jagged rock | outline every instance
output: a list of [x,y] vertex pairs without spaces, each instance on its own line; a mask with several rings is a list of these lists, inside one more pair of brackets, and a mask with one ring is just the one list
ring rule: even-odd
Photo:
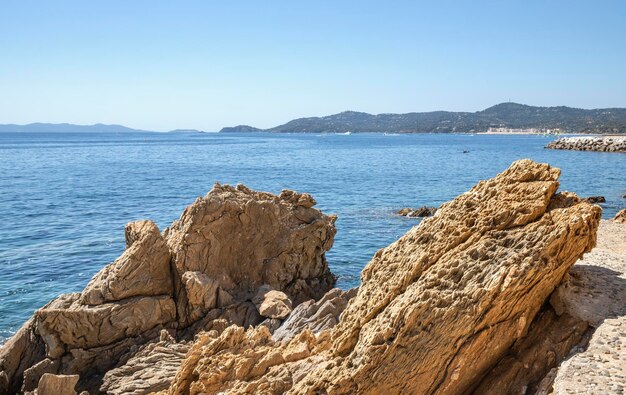
[[124,364],[109,371],[105,375],[100,390],[109,394],[115,395],[119,394],[138,395],[148,394],[168,388],[188,350],[190,346],[186,343],[178,343],[164,330],[159,341],[145,345]]
[[[189,315],[191,321],[195,321],[204,316],[210,310],[218,307],[218,303],[220,290],[218,281],[213,279],[201,272],[196,272],[188,271],[182,274],[182,282],[188,299]],[[228,297],[227,305],[232,303],[232,298]]]
[[303,303],[297,306],[279,328],[274,331],[270,330],[273,334],[273,339],[279,341],[290,340],[300,333],[307,329],[315,333],[330,329],[336,325],[349,300],[357,293],[357,287],[347,291],[343,291],[337,288],[333,288],[318,301],[311,300]]
[[139,221],[130,223],[126,227],[126,240],[127,248],[121,256],[113,263],[107,266],[95,275],[80,295],[80,303],[87,305],[100,305],[104,303],[116,301],[138,296],[154,296],[173,295],[172,276],[170,269],[170,253],[157,227],[152,221]]
[[22,392],[30,392],[36,389],[39,383],[42,376],[46,373],[57,374],[59,369],[59,360],[45,359],[44,360],[25,370],[24,373],[24,381],[22,387]]
[[288,296],[284,292],[272,290],[269,285],[261,285],[253,299],[253,302],[257,308],[261,316],[273,319],[284,319],[292,312],[292,303]]
[[612,220],[615,222],[622,223],[626,223],[626,209],[622,209],[622,210],[618,212]]
[[[296,303],[313,298],[318,300],[335,282],[334,276],[330,273],[324,254],[332,246],[335,233],[334,219],[310,207],[316,202],[308,195],[284,190],[279,197],[268,193],[253,191],[241,185],[234,187],[217,184],[204,198],[198,198],[164,234],[172,255],[172,259],[179,276],[188,271],[202,273],[218,282],[220,289],[240,301],[252,298],[260,285],[267,284],[273,289],[285,292]],[[193,322],[185,287],[177,284],[177,305],[180,324],[186,326]]]
[[58,375],[46,373],[40,379],[37,389],[37,395],[76,395],[75,387],[79,379],[79,375]]
[[[198,198],[162,236],[154,222],[139,221],[128,224],[125,230],[126,249],[120,257],[93,277],[82,293],[62,295],[36,312],[33,319],[0,349],[0,395],[33,389],[34,383],[47,373],[79,374],[78,388],[96,392],[103,384],[113,392],[127,386],[137,391],[162,388],[171,379],[180,358],[182,340],[191,340],[200,330],[222,331],[231,324],[247,327],[259,324],[263,319],[250,299],[261,284],[268,284],[277,291],[285,292],[296,304],[306,299],[321,297],[334,283],[335,279],[329,270],[324,254],[333,244],[335,217],[329,217],[314,209],[315,201],[310,195],[285,190],[278,196],[267,193],[254,192],[244,186],[233,187],[217,185],[203,198]],[[180,341],[154,346],[162,328],[171,331]],[[133,366],[145,364],[163,355],[163,363],[132,372]],[[266,314],[284,317],[284,309]],[[114,367],[105,384],[102,377]]]
[[81,305],[79,301],[79,294],[68,294],[60,297],[36,312],[37,330],[46,343],[48,357],[57,358],[69,349],[76,348],[91,348],[110,344],[128,337],[136,336],[157,326],[171,322],[176,319],[175,305],[171,297],[167,296],[153,297],[140,297],[128,299],[117,303],[109,303],[96,306],[89,306]]
[[228,328],[217,338],[203,338],[193,346],[168,393],[227,392],[231,394],[256,392],[279,393],[379,394],[384,393],[460,394],[468,391],[509,352],[511,346],[526,334],[541,306],[577,259],[594,246],[601,209],[570,194],[557,194],[559,169],[522,159],[493,179],[481,182],[468,192],[443,205],[436,216],[427,219],[390,246],[377,252],[362,273],[358,294],[349,302],[335,328],[315,335],[306,330],[288,342],[275,342],[266,326],[245,332],[242,328]]
[[428,217],[434,215],[438,208],[434,207],[423,206],[419,208],[404,208],[396,212],[397,215],[409,217]]
[[23,383],[23,375],[26,370],[44,359],[45,353],[44,343],[40,337],[34,333],[34,319],[32,318],[19,329],[17,333],[0,348],[0,394],[9,394],[18,393]]
[[601,203],[605,203],[606,201],[605,197],[601,196],[591,196],[584,199],[586,201],[593,204]]

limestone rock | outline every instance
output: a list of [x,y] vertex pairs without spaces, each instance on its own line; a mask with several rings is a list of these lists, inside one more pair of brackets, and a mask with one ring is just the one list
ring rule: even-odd
[[60,357],[66,350],[74,348],[90,348],[110,344],[128,337],[136,336],[157,326],[174,321],[176,317],[175,305],[170,296],[130,298],[118,303],[111,303],[95,306],[80,305],[79,294],[68,294],[60,297],[36,312],[37,324],[37,330],[46,343],[48,356],[54,358]]
[[37,389],[37,395],[76,395],[75,387],[79,379],[79,375],[58,375],[46,373],[40,379]]
[[24,381],[22,387],[22,392],[30,392],[36,389],[39,383],[42,376],[47,373],[53,374],[57,374],[59,369],[60,364],[58,360],[53,360],[47,358],[29,368],[24,371]]
[[327,293],[318,301],[310,300],[299,305],[293,310],[289,316],[276,331],[273,331],[273,339],[279,341],[290,340],[300,333],[307,329],[315,333],[333,328],[338,322],[341,314],[347,305],[349,300],[356,294],[358,288],[354,288],[348,291],[343,291],[335,287]]
[[196,321],[207,313],[211,309],[218,307],[219,294],[220,290],[218,281],[201,272],[186,271],[182,276],[183,285],[188,299],[188,312],[191,321]]
[[[260,285],[267,284],[273,289],[285,292],[296,303],[313,298],[318,300],[334,283],[334,276],[330,273],[324,254],[332,246],[335,233],[334,219],[312,208],[315,201],[308,195],[284,190],[280,196],[253,191],[242,185],[235,187],[217,184],[205,197],[197,199],[165,233],[166,238],[178,276],[186,272],[199,272],[218,282],[220,290],[240,301],[252,298]],[[186,326],[193,322],[185,286],[177,285],[177,306],[181,325]]]
[[88,305],[99,305],[107,302],[118,301],[132,297],[141,296],[152,296],[173,295],[173,281],[170,269],[170,253],[157,227],[152,221],[138,221],[130,223],[126,226],[126,238],[127,248],[121,256],[113,263],[107,266],[95,275],[83,291],[80,297],[80,303]]
[[623,209],[617,213],[613,219],[613,221],[620,223],[626,223],[626,209]]
[[0,348],[0,394],[7,394],[18,393],[23,383],[23,375],[26,370],[44,359],[45,355],[45,348],[43,340],[39,336],[34,333],[35,320],[32,318],[19,329],[17,333]]
[[292,303],[288,296],[284,292],[273,290],[267,285],[262,285],[253,299],[253,302],[257,308],[261,316],[276,319],[284,319],[292,312]]
[[336,326],[315,336],[307,330],[288,342],[275,343],[266,327],[260,327],[246,333],[240,328],[229,328],[218,338],[199,342],[194,346],[169,390],[171,394],[225,391],[231,394],[256,392],[281,393],[377,394],[381,393],[458,394],[467,392],[507,354],[516,341],[524,337],[542,305],[576,260],[595,245],[601,209],[570,194],[557,194],[559,169],[522,159],[492,180],[482,181],[468,192],[443,205],[435,216],[425,220],[396,242],[378,252],[363,271],[358,293],[348,304]]
[[168,388],[189,348],[188,343],[176,343],[173,338],[164,331],[159,342],[150,343],[144,346],[124,364],[107,372],[104,377],[101,391],[114,395],[119,394],[140,395],[153,393]]
[[[179,220],[162,234],[152,221],[139,221],[128,224],[125,229],[126,249],[122,255],[94,276],[82,293],[62,295],[36,312],[32,320],[0,349],[0,395],[33,390],[45,374],[80,375],[77,389],[98,393],[104,375],[106,391],[119,391],[123,388],[131,388],[136,392],[157,390],[167,385],[186,347],[185,343],[202,330],[220,333],[231,324],[246,328],[257,325],[264,319],[250,300],[260,285],[268,284],[278,293],[269,295],[267,303],[262,309],[268,315],[283,318],[294,305],[310,298],[319,299],[334,283],[335,279],[329,270],[324,254],[333,244],[335,217],[324,215],[313,207],[316,201],[309,195],[286,190],[278,196],[250,190],[244,186],[235,187],[216,185],[211,192],[186,209]],[[178,341],[157,341],[161,329],[169,330]]]

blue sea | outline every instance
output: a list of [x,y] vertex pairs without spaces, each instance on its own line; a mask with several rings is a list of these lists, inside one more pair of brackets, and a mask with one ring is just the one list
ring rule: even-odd
[[391,135],[369,134],[336,135],[210,134],[54,134],[0,133],[0,343],[17,330],[34,311],[61,293],[80,291],[94,274],[124,250],[124,224],[137,219],[152,219],[163,229],[179,216],[184,207],[208,192],[216,181],[233,184],[243,183],[254,189],[278,193],[285,188],[312,193],[320,210],[338,215],[336,242],[327,256],[332,271],[338,275],[338,285],[343,288],[357,286],[360,272],[376,250],[391,243],[420,220],[393,216],[393,211],[406,206],[437,206],[467,190],[479,180],[492,177],[518,159],[526,157],[562,168],[561,190],[574,191],[583,196],[600,195],[607,197],[603,215],[607,219],[626,206],[626,154],[546,150],[542,147],[551,139],[543,136],[463,135]]

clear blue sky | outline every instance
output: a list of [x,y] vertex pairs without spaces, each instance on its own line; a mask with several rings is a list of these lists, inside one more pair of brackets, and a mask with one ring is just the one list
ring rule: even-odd
[[0,123],[65,122],[84,124],[113,123],[153,130],[184,128],[217,130],[223,126],[241,124],[270,127],[297,117],[325,115],[351,109],[373,113],[445,110],[476,111],[505,100],[537,105],[564,105],[587,108],[626,107],[626,1],[431,1],[427,2],[311,1],[98,1],[1,1],[0,11]]

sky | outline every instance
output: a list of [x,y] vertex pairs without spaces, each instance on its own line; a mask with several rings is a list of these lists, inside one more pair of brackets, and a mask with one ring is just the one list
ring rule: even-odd
[[154,0],[60,1],[0,0],[0,123],[65,122],[80,124],[106,123],[159,131],[186,127],[214,132],[225,126],[244,124],[267,128],[301,117],[327,115],[347,110],[381,113],[442,110],[474,112],[505,101],[544,106],[564,105],[585,108],[626,107],[626,1],[353,1],[166,1]]

